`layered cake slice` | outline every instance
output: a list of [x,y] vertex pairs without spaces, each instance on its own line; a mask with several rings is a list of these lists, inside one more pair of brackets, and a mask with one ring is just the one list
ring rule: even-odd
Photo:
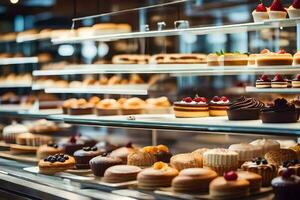
[[193,99],[190,97],[183,98],[182,101],[176,102],[175,101],[174,106],[175,116],[178,118],[191,118],[204,117],[208,117],[209,115],[209,106],[207,103],[207,102],[206,98],[197,96]]

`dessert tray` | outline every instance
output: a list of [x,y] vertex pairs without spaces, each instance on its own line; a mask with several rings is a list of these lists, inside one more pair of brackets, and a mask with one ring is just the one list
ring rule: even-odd
[[31,155],[32,154],[14,154],[10,151],[0,151],[0,157],[12,160],[24,162],[28,163],[37,164],[39,160],[40,159],[37,159],[35,154]]

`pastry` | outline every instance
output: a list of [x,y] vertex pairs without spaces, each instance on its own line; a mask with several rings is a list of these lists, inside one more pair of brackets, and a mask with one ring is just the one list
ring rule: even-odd
[[32,125],[29,126],[29,132],[37,134],[43,134],[54,133],[60,130],[59,129],[59,128],[54,122],[46,120],[47,119],[36,120]]
[[88,137],[89,136],[84,136],[80,134],[78,134],[77,133],[76,138],[78,141],[82,141],[85,147],[92,147],[96,145],[97,143],[97,141],[92,138]]
[[268,11],[267,9],[262,2],[261,2],[252,13],[252,15],[255,23],[256,22],[260,22],[266,20],[270,19],[269,18]]
[[285,19],[287,16],[287,12],[286,10],[282,5],[280,0],[273,0],[273,2],[268,13],[269,14],[269,18],[272,19]]
[[94,106],[95,106],[102,100],[100,98],[96,96],[91,96],[93,97],[89,98],[88,103],[89,103]]
[[300,74],[298,74],[292,81],[292,87],[295,88],[300,88]]
[[280,148],[280,142],[279,144],[276,140],[266,139],[259,139],[252,141],[250,144],[257,147],[257,148],[261,149],[262,154],[258,156],[262,157],[268,152],[274,150],[279,150]]
[[296,152],[298,161],[300,161],[300,144],[296,144],[298,145],[292,146],[288,149],[291,149],[295,151]]
[[185,154],[178,154],[171,157],[170,164],[171,166],[179,171],[180,171],[187,168],[199,168],[203,167],[203,160],[202,156],[195,156],[195,154],[187,153],[183,153]]
[[294,53],[293,60],[294,60],[293,63],[295,65],[300,65],[300,52],[299,52],[295,54]]
[[262,183],[262,176],[258,174],[252,172],[244,171],[238,171],[237,174],[239,178],[244,179],[248,181],[250,185],[250,193],[252,193],[260,191],[260,190]]
[[206,64],[206,55],[204,54],[159,54],[151,57],[150,62],[150,63],[155,64],[198,64],[196,63],[202,64]]
[[256,58],[258,54],[250,54],[248,58],[248,66],[256,66],[257,65],[256,62]]
[[274,102],[274,104],[262,109],[261,112],[261,118],[263,123],[295,123],[298,121],[299,117],[299,113],[294,104],[292,104],[288,103],[286,99],[282,98],[283,99],[276,99]]
[[291,169],[294,175],[300,176],[300,164],[298,160],[286,160],[286,162],[285,160],[279,168],[278,171],[278,175],[280,175],[281,176],[286,169]]
[[73,103],[68,110],[68,114],[71,115],[88,115],[93,113],[93,106],[90,102],[89,104],[85,99],[79,99],[75,102],[77,103]]
[[148,168],[145,169],[140,172],[137,177],[138,184],[138,188],[145,189],[153,189],[161,187],[167,187],[171,186],[171,183],[173,179],[174,178],[178,175],[178,171],[174,168],[170,167],[165,163],[161,162],[156,162],[152,167]]
[[207,58],[207,65],[210,66],[218,66],[220,65],[218,59],[219,59],[219,55],[216,53],[212,53],[208,55]]
[[133,181],[137,179],[137,174],[141,172],[142,169],[140,167],[128,165],[118,165],[110,167],[105,171],[103,179],[104,182],[113,183],[118,183],[130,181]]
[[94,175],[95,176],[102,177],[107,169],[112,166],[116,165],[120,165],[122,164],[122,160],[120,158],[107,156],[99,156],[92,158],[89,163],[90,167]]
[[150,98],[146,100],[146,110],[147,114],[166,114],[170,113],[171,105],[167,97],[160,97],[158,98]]
[[21,134],[23,133],[27,133],[29,131],[27,127],[26,126],[21,124],[14,123],[12,124],[7,126],[3,128],[2,134],[3,140],[7,143],[12,144],[16,143],[16,137]]
[[76,168],[79,169],[88,169],[90,168],[89,161],[93,158],[100,155],[106,154],[106,153],[101,151],[101,150],[96,147],[84,147],[83,149],[75,151],[73,155],[76,161]]
[[281,75],[277,74],[272,80],[271,83],[271,87],[274,88],[286,88],[288,87],[288,83]]
[[300,17],[300,1],[298,0],[293,0],[293,3],[292,4],[287,10],[289,17],[290,18],[296,18]]
[[44,144],[49,144],[47,143],[52,142],[52,138],[48,136],[39,135],[35,135],[31,133],[21,133],[23,134],[19,134],[16,138],[16,142],[18,145],[33,146],[40,146]]
[[227,112],[229,121],[230,120],[255,120],[259,119],[259,117],[260,109],[264,107],[264,103],[260,101],[253,98],[249,98],[242,96],[231,104],[228,109]]
[[51,155],[60,154],[60,153],[64,153],[64,152],[63,148],[59,147],[57,144],[53,143],[47,143],[49,144],[41,145],[37,150],[37,158],[39,159],[43,159]]
[[209,104],[209,115],[212,116],[227,116],[227,110],[230,104],[230,102],[227,97],[224,96],[220,97],[217,96],[213,97]]
[[249,161],[253,159],[255,157],[262,155],[262,149],[256,146],[246,143],[241,143],[239,144],[234,144],[230,145],[228,149],[237,152],[239,155],[239,159],[238,157],[239,162],[239,166],[241,166],[245,161]]
[[69,169],[73,169],[75,166],[75,159],[72,157],[67,155],[61,154],[55,154],[57,155],[49,156],[44,159],[39,161],[38,165],[39,169],[39,172],[45,174],[54,174],[58,172],[62,172]]
[[127,158],[129,154],[134,153],[137,149],[133,147],[131,143],[128,144],[124,147],[119,148],[111,152],[110,155],[112,157],[116,157],[121,159],[123,164],[127,164]]
[[146,107],[145,101],[142,100],[142,99],[135,97],[133,98],[127,99],[123,104],[121,108],[121,111],[123,115],[129,115],[138,114],[142,114],[144,113],[145,105]]
[[252,172],[258,174],[262,176],[262,185],[263,187],[267,187],[270,186],[271,182],[272,179],[277,176],[277,167],[273,164],[268,163],[268,161],[259,157],[257,158],[252,159],[252,161],[245,162],[241,167],[242,170]]
[[231,199],[236,198],[242,199],[241,198],[248,195],[249,194],[249,190],[250,184],[247,180],[239,178],[236,172],[231,171],[229,172],[224,174],[224,177],[219,177],[215,179],[210,183],[209,188],[209,193],[210,195],[213,199],[218,198],[227,198]]
[[65,100],[62,105],[63,113],[64,114],[68,114],[68,111],[70,107],[74,104],[76,104],[77,100],[74,98],[66,100]]
[[212,170],[208,169],[200,168],[190,168],[188,169],[184,169],[178,173],[180,174],[172,180],[172,189],[174,192],[185,193],[195,193],[208,192],[209,188],[209,183],[218,176],[216,172]]
[[283,50],[281,50],[277,53],[274,53],[267,50],[264,50],[264,52],[260,54],[257,55],[256,61],[258,66],[277,66],[288,65],[292,65],[293,61],[293,57],[291,54],[287,53]]
[[122,55],[117,55],[113,56],[112,61],[113,64],[148,64],[150,59],[150,56],[148,55],[129,55],[126,54]]
[[297,160],[297,156],[296,152],[290,149],[281,149],[277,150],[274,150],[270,151],[265,154],[265,158],[268,162],[277,166],[280,166],[284,161],[291,160]]
[[103,99],[105,100],[101,100],[96,106],[96,113],[98,116],[109,115],[118,115],[120,111],[121,107],[121,105],[114,99]]
[[220,175],[224,174],[226,172],[233,170],[237,170],[239,166],[238,159],[238,153],[235,152],[227,149],[210,149],[212,150],[207,150],[203,155],[203,166],[206,167],[207,167],[215,171]]
[[246,54],[244,54],[237,52],[233,53],[224,53],[224,54],[219,56],[218,61],[219,59],[219,64],[222,66],[247,66],[248,62],[248,55]]
[[271,81],[267,75],[263,75],[257,80],[256,81],[256,88],[271,88]]
[[77,136],[71,136],[69,139],[60,141],[58,144],[60,146],[64,149],[65,153],[69,155],[73,155],[75,151],[76,151],[83,148],[85,145],[83,141],[81,140],[79,140],[75,137]]
[[96,147],[102,151],[107,152],[105,153],[109,153],[118,148],[118,147],[114,145],[107,141],[100,141],[102,142],[98,142],[95,146]]
[[275,200],[297,200],[299,199],[300,191],[299,193],[300,183],[300,177],[295,175],[293,175],[292,170],[291,170],[288,169],[283,172],[282,176],[276,178],[272,180],[272,186],[275,193]]
[[174,103],[174,107],[175,117],[180,118],[189,118],[208,117],[209,115],[209,106],[207,103],[206,98],[197,96],[193,99],[190,97],[183,98],[182,101]]

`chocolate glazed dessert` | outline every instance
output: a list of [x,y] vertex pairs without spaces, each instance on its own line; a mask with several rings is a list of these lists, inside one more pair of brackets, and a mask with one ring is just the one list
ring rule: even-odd
[[288,103],[286,99],[282,98],[283,99],[276,99],[274,102],[274,104],[261,110],[261,118],[263,123],[295,123],[298,121],[299,117],[299,113],[294,104],[292,104]]
[[231,104],[228,109],[227,112],[229,120],[255,120],[259,119],[259,115],[260,111],[264,106],[264,103],[260,101],[253,98],[247,98],[243,96],[242,96]]

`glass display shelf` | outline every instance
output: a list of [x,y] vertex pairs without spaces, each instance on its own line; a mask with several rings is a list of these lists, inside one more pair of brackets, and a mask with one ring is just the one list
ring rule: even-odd
[[22,118],[39,119],[44,118],[46,119],[49,115],[53,115],[62,114],[62,110],[60,109],[52,109],[36,110],[32,109],[32,106],[28,106],[10,105],[1,105],[0,108],[0,115],[3,117],[11,117]]
[[245,91],[248,93],[266,93],[283,94],[300,94],[300,88],[258,88],[250,86],[246,87]]
[[0,61],[0,65],[7,65],[24,64],[31,64],[38,63],[38,57],[17,57],[15,58],[1,58]]
[[292,74],[300,72],[300,65],[290,66],[228,66],[219,66],[215,67],[204,64],[130,64],[132,65],[124,64],[87,64],[85,65],[70,65],[60,70],[37,70],[33,71],[33,76],[51,76],[64,75],[87,74],[129,74],[133,73],[146,74],[172,74],[173,76],[190,75],[206,76],[207,75],[228,75],[251,74],[261,74],[266,73],[271,75],[279,73],[282,74]]
[[31,88],[31,84],[0,84],[0,89],[9,88]]
[[134,121],[126,116],[101,116],[89,115],[80,116],[62,115],[51,115],[46,119],[58,121],[64,121],[65,123],[76,124],[100,126],[131,128],[167,130],[174,131],[174,130],[183,131],[197,131],[220,132],[238,133],[245,134],[273,135],[300,136],[300,128],[299,123],[285,124],[263,124],[261,120],[237,121],[229,121],[227,117],[216,117],[194,118],[175,118],[175,116],[171,114],[164,114],[162,115],[134,115]]
[[[254,31],[271,28],[275,28],[292,27],[297,26],[297,23],[300,19],[298,18],[293,19],[269,20],[262,22],[256,22],[236,24],[225,25],[217,26],[213,26],[194,27],[182,29],[159,30],[140,32],[121,33],[113,34],[108,34],[89,36],[80,36],[64,38],[52,39],[53,44],[72,43],[80,43],[86,41],[113,41],[123,39],[145,38],[154,37],[175,36],[187,34],[198,35],[205,35],[217,33],[222,33],[226,34],[243,32]],[[251,15],[251,13],[248,14]]]
[[50,40],[50,37],[41,36],[41,34],[37,33],[35,34],[25,35],[21,36],[17,36],[16,41],[18,43],[31,42],[43,40]]

